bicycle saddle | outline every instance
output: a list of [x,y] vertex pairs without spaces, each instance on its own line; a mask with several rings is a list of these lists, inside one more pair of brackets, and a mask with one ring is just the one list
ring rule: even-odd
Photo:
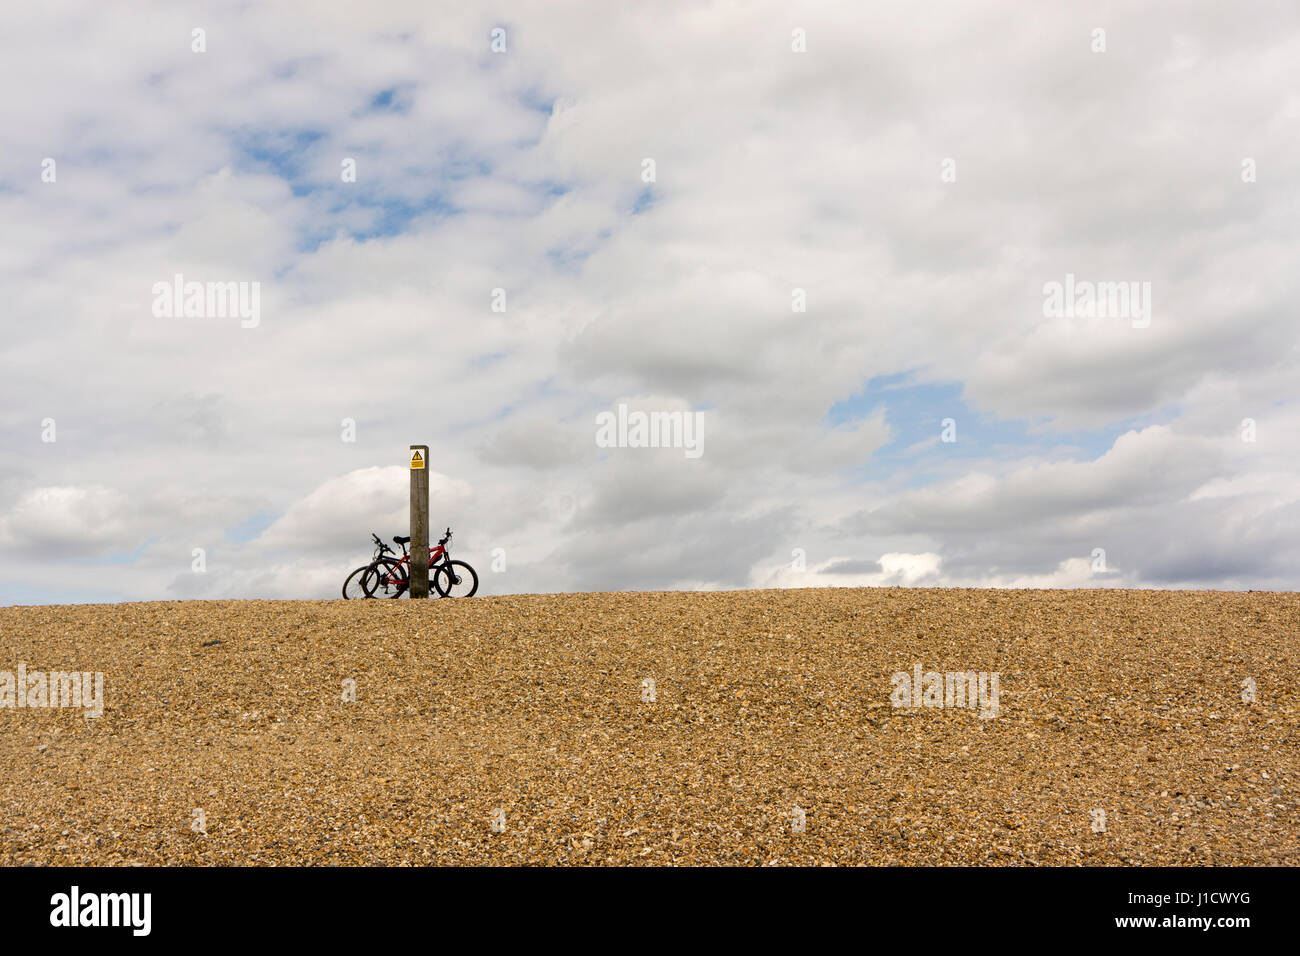
[[404,545],[410,542],[411,538],[408,536],[405,537],[401,536],[394,536],[393,540],[396,544],[400,545]]

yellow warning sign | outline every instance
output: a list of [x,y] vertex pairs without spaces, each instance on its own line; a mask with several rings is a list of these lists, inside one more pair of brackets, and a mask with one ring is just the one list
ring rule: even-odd
[[413,453],[410,463],[410,468],[413,470],[420,470],[425,468],[425,462],[419,450],[417,448]]

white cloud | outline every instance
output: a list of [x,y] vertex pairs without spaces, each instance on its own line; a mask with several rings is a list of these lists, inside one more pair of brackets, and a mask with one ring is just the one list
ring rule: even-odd
[[[445,493],[435,506],[481,571],[495,546],[510,554],[508,573],[484,576],[484,591],[802,583],[778,570],[796,546],[809,553],[808,581],[855,580],[832,562],[865,562],[862,582],[1077,581],[1094,546],[1113,556],[1106,583],[1295,586],[1299,417],[1294,410],[1296,259],[1293,68],[1300,36],[1291,18],[1264,4],[1249,16],[1209,2],[1110,11],[1108,53],[1088,52],[1090,27],[1068,9],[995,2],[788,8],[775,2],[670,9],[568,2],[479,10],[452,3],[392,3],[375,9],[339,2],[204,8],[208,53],[188,49],[196,14],[160,2],[111,11],[90,2],[35,9],[0,30],[0,85],[16,90],[0,128],[0,277],[6,290],[0,401],[0,572],[60,581],[58,554],[15,557],[24,541],[77,534],[86,553],[139,557],[96,567],[96,584],[119,596],[279,594],[327,597],[365,552],[368,533],[404,530],[406,445],[429,442]],[[623,396],[644,396],[707,414],[704,458],[593,446],[589,422]],[[936,443],[932,409],[909,409],[905,393],[836,425],[828,413],[877,377],[903,373],[920,386],[957,383],[970,417],[1028,423],[1028,439],[978,445],[964,417],[957,447]],[[1044,319],[1042,285],[1070,273],[1095,280],[1152,282],[1152,326]],[[195,279],[260,281],[263,321],[159,320],[149,313],[150,287],[178,272]],[[491,55],[487,31],[504,23],[511,52]],[[1246,447],[1236,433],[1243,417],[1259,420],[1259,441]],[[209,549],[207,577],[189,572],[191,548]],[[790,52],[791,27],[807,29],[808,53]],[[58,160],[58,182],[40,182],[40,158]],[[1259,182],[1241,182],[1242,158],[1258,161]],[[275,519],[253,542],[234,529]],[[357,159],[357,182],[340,181],[343,158]],[[58,421],[58,442],[41,442],[43,419]],[[652,190],[640,178],[644,158],[657,162]],[[807,312],[791,311],[792,289],[806,290]],[[938,178],[947,157],[956,159],[956,183]],[[506,312],[491,311],[494,288],[507,290]],[[356,422],[356,442],[340,440],[342,419]]]
[[104,486],[92,485],[83,487],[63,486],[37,488],[23,496],[0,521],[0,541],[8,550],[21,551],[59,549],[65,556],[97,554],[111,548],[130,548],[141,542],[134,541],[130,524],[130,504],[122,493]]

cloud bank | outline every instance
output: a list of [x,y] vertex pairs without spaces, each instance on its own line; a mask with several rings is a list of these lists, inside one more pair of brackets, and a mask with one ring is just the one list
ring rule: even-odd
[[[1289,3],[1043,6],[999,2],[853,5],[508,3],[489,13],[445,3],[299,3],[201,8],[68,2],[0,11],[0,175],[0,277],[6,290],[0,376],[0,603],[211,597],[331,597],[368,553],[369,533],[405,534],[406,446],[431,445],[434,525],[456,529],[454,553],[479,567],[483,594],[544,590],[870,585],[1294,588],[1300,574],[1297,343],[1300,16]],[[596,417],[619,406],[702,415],[705,452],[597,445]],[[202,283],[257,283],[261,317],[156,315],[151,289],[179,274]],[[1110,314],[1044,314],[1045,288],[1070,276],[1090,283],[1150,283],[1150,324]]]

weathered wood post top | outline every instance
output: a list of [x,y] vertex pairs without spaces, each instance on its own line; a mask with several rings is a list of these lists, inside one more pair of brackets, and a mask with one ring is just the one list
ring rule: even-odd
[[429,598],[429,563],[428,559],[429,541],[428,509],[429,503],[428,456],[429,450],[427,445],[411,445],[409,462],[410,472],[410,598],[415,599]]

